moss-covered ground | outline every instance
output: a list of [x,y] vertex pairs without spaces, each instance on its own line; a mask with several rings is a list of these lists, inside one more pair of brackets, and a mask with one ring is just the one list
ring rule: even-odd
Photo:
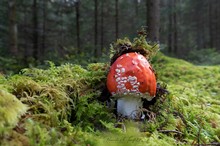
[[9,146],[13,145],[20,146],[24,145],[37,146],[47,146],[51,145],[56,146],[62,145],[97,146],[102,146],[107,145],[111,146],[156,145],[154,146],[163,145],[216,145],[220,143],[220,66],[196,66],[185,61],[168,57],[158,53],[151,61],[153,67],[156,71],[158,78],[158,82],[166,85],[170,95],[162,96],[155,104],[150,106],[151,114],[150,118],[140,122],[134,122],[126,120],[118,122],[114,114],[113,109],[98,100],[105,85],[109,64],[100,63],[90,64],[84,68],[78,65],[68,64],[57,66],[50,62],[48,69],[24,69],[18,74],[11,76],[0,75],[0,145]]

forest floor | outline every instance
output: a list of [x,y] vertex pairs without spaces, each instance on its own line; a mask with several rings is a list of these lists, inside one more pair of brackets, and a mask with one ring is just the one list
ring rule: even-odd
[[102,63],[89,64],[85,69],[78,65],[68,64],[57,66],[50,62],[48,69],[23,69],[20,74],[10,76],[0,75],[0,145],[9,146],[14,145],[18,146],[23,145],[37,146],[38,145],[44,146],[49,145],[57,146],[62,145],[70,145],[101,146],[106,145],[113,146],[154,145],[156,146],[161,145],[165,146],[176,145],[215,145],[220,144],[220,66],[196,66],[188,62],[178,59],[168,57],[159,53],[152,60],[152,64],[157,74],[158,82],[166,86],[170,94],[160,98],[155,104],[149,107],[153,116],[147,120],[140,122],[135,122],[126,120],[118,122],[114,115],[113,110],[97,100],[101,93],[106,81],[107,71],[110,65]]

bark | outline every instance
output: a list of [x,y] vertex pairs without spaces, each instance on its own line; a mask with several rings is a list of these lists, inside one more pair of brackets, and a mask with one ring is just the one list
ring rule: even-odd
[[79,0],[75,2],[75,6],[76,16],[76,25],[77,39],[77,45],[78,53],[81,53],[80,48],[80,8],[79,10],[80,5],[80,1]]
[[174,7],[173,20],[174,29],[173,30],[174,32],[173,37],[174,41],[173,39],[174,43],[174,53],[177,54],[178,50],[178,30],[177,21],[178,23],[177,18],[177,2],[176,1],[178,0],[174,0],[173,7]]
[[217,49],[218,47],[217,42],[218,44],[218,34],[219,36],[218,31],[218,13],[217,15],[218,11],[218,5],[217,7],[218,0],[214,0],[216,1],[210,1],[209,12],[210,13],[209,17],[210,15],[209,20],[209,26],[210,42],[210,47],[215,48]]
[[45,43],[46,41],[46,26],[47,12],[47,4],[46,0],[44,0],[43,3],[43,26],[42,30],[43,28],[42,33],[42,45],[40,51],[40,53],[42,57],[39,59],[43,59],[41,58],[45,55],[44,54],[46,47]]
[[115,0],[115,39],[117,40],[118,39],[119,27],[119,23],[118,16],[119,18],[118,10],[119,12],[118,4],[118,0]]
[[[30,49],[30,46],[28,44],[30,43],[28,39],[32,34],[28,35],[25,35],[23,39],[24,39],[24,43],[22,44],[24,44],[23,48],[24,46],[24,51],[23,55],[24,55],[23,59],[24,65],[28,66],[29,64],[28,59],[31,55],[32,56]],[[22,33],[26,34],[28,34],[31,32],[29,32],[27,27],[28,25],[29,20],[28,22],[28,16],[27,7],[24,7],[24,15],[25,13],[24,17],[24,21],[23,19],[24,23],[24,27],[25,25],[24,32]]]
[[154,41],[159,41],[159,34],[160,18],[160,0],[147,0],[147,26],[148,30],[147,28],[148,36],[149,40]]
[[94,18],[94,53],[95,57],[98,57],[99,55],[98,46],[97,48],[98,40],[98,0],[94,0],[94,8],[95,6],[94,16],[95,20]]
[[139,2],[138,1],[140,0],[136,0],[134,1],[135,3],[135,16],[138,17],[138,16],[139,12],[138,14],[139,10]]
[[169,14],[168,12],[169,17],[168,15],[169,18],[167,19],[169,20],[168,27],[168,52],[171,53],[172,53],[173,49],[173,34],[172,36],[173,32],[172,34],[173,30],[172,32],[173,24],[173,19],[172,15],[173,7],[173,0],[169,0],[171,1],[168,3]]
[[213,48],[214,47],[213,38],[213,28],[212,21],[213,17],[212,16],[212,10],[213,8],[212,1],[208,3],[210,4],[208,5],[209,7],[208,11],[209,15],[209,20],[208,18],[209,24],[209,44],[210,48]]
[[146,26],[148,26],[148,0],[145,0],[145,4],[146,12]]
[[216,26],[216,50],[219,50],[220,52],[220,40],[219,42],[220,38],[220,17],[219,19],[220,15],[220,13],[219,15],[220,11],[219,8],[220,4],[219,0],[216,0],[216,12],[217,10],[216,15],[217,15],[216,18],[217,19]]
[[32,15],[33,30],[33,35],[32,33],[33,37],[32,35],[33,39],[32,37],[33,41],[33,56],[35,60],[38,60],[38,52],[39,54],[38,45],[38,35],[39,37],[38,28],[38,7],[37,0],[33,0],[32,11],[32,13],[33,17]]
[[205,37],[204,30],[204,26],[203,28],[204,22],[203,23],[204,16],[203,18],[204,10],[204,1],[199,1],[195,3],[195,7],[196,11],[194,14],[195,14],[194,17],[194,19],[196,23],[195,22],[196,26],[195,24],[196,36],[196,41],[197,49],[199,49],[203,48],[204,44],[204,40],[202,39]]
[[17,32],[18,34],[17,29],[16,14],[16,0],[10,0],[8,1],[9,7],[9,34],[10,50],[10,54],[14,56],[18,55],[18,39],[17,34],[18,36]]
[[104,0],[101,0],[101,43],[100,41],[101,45],[101,50],[104,51],[103,48],[104,50]]
[[170,0],[169,4],[168,5],[169,12],[168,14],[169,16],[168,21],[169,19],[168,28],[168,51],[169,53],[173,53],[177,54],[178,50],[178,31],[177,10],[177,0]]
[[214,5],[214,10],[213,8],[214,12],[214,19],[213,17],[214,22],[213,23],[214,27],[213,32],[214,32],[213,34],[214,36],[213,35],[214,39],[214,48],[218,49],[217,48],[217,44],[219,40],[218,39],[218,13],[217,15],[218,11],[219,8],[217,6],[218,0],[215,0]]

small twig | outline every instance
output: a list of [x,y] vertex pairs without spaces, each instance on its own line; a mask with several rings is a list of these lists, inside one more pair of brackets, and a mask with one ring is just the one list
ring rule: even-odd
[[199,146],[200,144],[200,136],[201,128],[199,126],[198,136],[197,134],[198,138],[197,136],[197,142]]
[[173,112],[174,114],[180,117],[183,122],[186,126],[187,128],[188,126],[188,124],[183,114],[182,114],[178,112]]
[[159,130],[159,132],[164,133],[174,133],[181,134],[182,136],[183,133],[179,131],[173,130]]

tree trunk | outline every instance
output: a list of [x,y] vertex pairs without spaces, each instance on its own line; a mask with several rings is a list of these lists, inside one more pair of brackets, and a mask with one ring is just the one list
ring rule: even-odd
[[173,29],[172,31],[173,27],[173,15],[172,17],[173,13],[173,0],[169,0],[171,1],[168,3],[168,11],[169,9],[168,18],[169,16],[168,21],[169,19],[168,24],[168,52],[171,53],[173,52]]
[[101,50],[104,51],[103,48],[104,50],[104,0],[101,0]]
[[219,19],[220,15],[220,13],[219,15],[220,11],[219,8],[220,4],[219,0],[216,0],[216,12],[217,10],[216,15],[217,15],[216,18],[217,19],[216,26],[216,35],[217,33],[216,38],[216,50],[220,51],[220,40],[219,42],[220,38],[220,17]]
[[210,3],[210,19],[209,17],[210,21],[209,23],[210,27],[209,25],[210,29],[210,39],[211,45],[212,47],[217,49],[217,42],[220,40],[217,40],[218,32],[217,33],[218,29],[218,25],[217,21],[218,19],[217,12],[218,6],[217,8],[217,3],[218,1],[216,0],[214,1],[210,1],[211,5]]
[[9,34],[10,50],[10,54],[14,56],[18,55],[18,45],[17,30],[16,14],[16,0],[10,0],[8,1],[9,7]]
[[214,48],[218,49],[217,48],[217,44],[219,40],[218,39],[218,10],[219,8],[217,6],[218,0],[215,0],[214,5],[214,19],[213,17],[214,22],[213,23],[214,27],[213,32],[214,30]]
[[134,0],[135,4],[135,16],[138,17],[138,16],[139,12],[138,14],[139,10],[139,0]]
[[119,11],[118,4],[118,0],[115,0],[115,38],[117,41],[118,37],[119,29],[119,25],[118,16],[119,18],[118,11]]
[[160,18],[160,0],[147,0],[147,28],[148,36],[149,40],[154,41],[159,41],[159,34]]
[[33,18],[32,16],[33,28],[33,39],[32,37],[33,41],[33,56],[35,60],[38,60],[38,52],[39,54],[38,50],[39,52],[38,47],[38,35],[39,37],[38,30],[38,11],[37,0],[33,0],[32,10]]
[[178,0],[174,0],[173,5],[174,9],[173,16],[173,21],[174,31],[173,29],[174,33],[173,35],[174,41],[174,53],[177,54],[178,48],[178,32],[177,21],[178,23],[177,18],[177,2],[176,1]]
[[94,16],[95,20],[94,18],[94,55],[96,59],[99,55],[98,46],[97,48],[98,40],[98,0],[94,0],[94,8],[95,6]]
[[178,32],[177,15],[177,0],[170,0],[168,6],[169,13],[168,14],[169,16],[168,21],[169,19],[168,28],[168,51],[169,53],[173,53],[177,54],[178,50]]
[[211,0],[209,3],[209,12],[208,10],[209,14],[209,45],[212,49],[214,45],[213,40],[213,26],[212,21],[213,23],[212,18],[213,20],[212,14],[213,16],[212,11],[213,7],[212,2]]
[[195,49],[199,49],[203,48],[204,41],[203,39],[205,36],[203,28],[204,23],[203,20],[204,19],[203,14],[205,13],[204,10],[204,1],[199,1],[195,3],[195,9],[197,10],[194,16],[194,20],[196,23],[195,22],[196,38],[196,44],[197,48]]
[[47,13],[47,1],[45,0],[43,2],[43,23],[42,38],[42,45],[40,51],[41,56],[40,54],[41,57],[39,58],[42,60],[44,55],[46,44],[45,46],[46,38],[46,21],[47,15],[46,17]]
[[[146,14],[146,26],[148,26],[148,0],[145,0],[145,4]],[[148,32],[147,31],[147,33],[148,33]]]
[[26,35],[22,38],[24,39],[23,45],[24,43],[23,49],[24,47],[23,59],[24,65],[28,67],[29,63],[29,61],[28,61],[31,56],[32,58],[32,49],[30,49],[30,47],[32,44],[30,42],[31,39],[29,38],[32,37],[32,33],[30,32],[28,28],[29,18],[30,15],[28,14],[31,12],[28,12],[28,8],[26,7],[24,7],[24,20],[23,18],[24,26],[25,26],[23,32],[24,34],[28,34],[30,35]]
[[80,13],[79,9],[80,5],[80,0],[77,0],[75,3],[76,18],[76,24],[77,38],[77,49],[78,51],[76,52],[81,53],[80,48]]

